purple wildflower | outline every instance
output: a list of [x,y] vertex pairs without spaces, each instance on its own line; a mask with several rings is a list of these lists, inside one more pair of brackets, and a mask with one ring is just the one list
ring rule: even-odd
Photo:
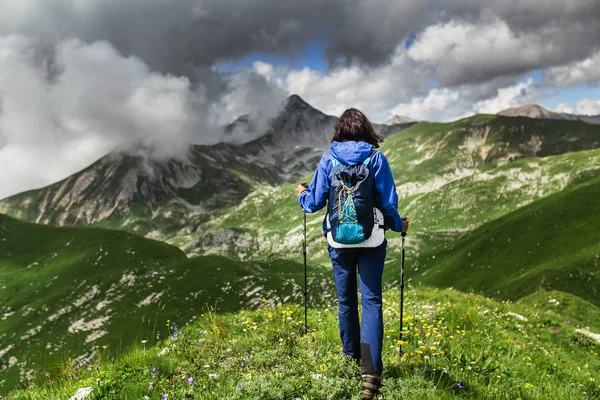
[[90,367],[88,371],[91,373],[92,371],[93,373],[93,367]]
[[195,382],[193,378],[191,377],[189,378],[188,379],[188,384],[190,385],[194,385],[194,381]]
[[149,387],[152,388],[154,387],[154,382],[149,382]]
[[78,372],[80,368],[79,366],[76,366],[74,370],[74,372]]
[[240,365],[241,368],[244,368],[245,367],[245,363],[242,362]]
[[71,373],[70,379],[74,379],[76,377],[72,374]]
[[243,385],[239,384],[236,386],[236,390],[241,391],[243,390]]
[[168,395],[166,394],[164,394],[161,396],[161,400],[166,400],[168,399]]
[[157,369],[155,368],[153,368],[151,372],[153,375],[157,374]]
[[199,333],[200,335],[204,335],[208,332],[205,330],[200,330]]
[[457,388],[460,389],[465,389],[466,387],[465,383],[463,382],[458,382],[456,385]]
[[44,372],[40,372],[40,376],[44,376]]
[[316,337],[312,336],[310,341],[312,342],[310,343],[314,343],[315,342],[315,338]]
[[331,346],[331,342],[328,341],[327,344],[327,346]]

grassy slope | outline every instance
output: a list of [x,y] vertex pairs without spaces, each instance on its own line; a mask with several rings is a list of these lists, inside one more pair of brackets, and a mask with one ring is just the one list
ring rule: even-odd
[[600,220],[600,176],[533,203],[470,232],[461,239],[424,255],[417,266],[419,275],[414,277],[417,281],[436,286],[452,286],[459,289],[480,291],[488,295],[514,299],[542,290],[557,290],[574,294],[600,306],[600,234],[594,221]]
[[[468,154],[459,148],[464,141],[453,124],[419,124],[388,138],[381,148],[391,162],[400,198],[399,205],[402,214],[410,216],[412,223],[409,251],[413,258],[439,244],[454,240],[467,231],[574,184],[600,174],[600,149],[570,153],[542,158],[530,157],[497,166],[484,164],[477,149]],[[169,243],[188,249],[202,249],[203,245],[215,243],[214,235],[227,230],[234,231],[226,242],[235,244],[220,250],[232,256],[258,258],[283,257],[301,260],[301,212],[294,193],[295,183],[274,188],[262,187],[247,197],[241,204],[222,216],[214,218],[195,233],[170,239]],[[313,262],[327,264],[328,260],[321,231],[323,211],[308,216],[309,256]],[[390,254],[397,258],[399,246],[398,235],[390,232]],[[238,240],[242,237],[257,238],[254,240]],[[247,247],[242,247],[241,242],[249,242]],[[458,142],[452,143],[453,134]],[[487,140],[494,134],[492,129]]]
[[[0,215],[0,347],[3,354],[0,363],[0,392],[39,368],[41,363],[53,362],[63,357],[83,354],[95,345],[108,345],[111,351],[117,352],[122,345],[128,345],[138,340],[154,341],[155,321],[167,316],[181,324],[188,322],[209,306],[221,311],[232,311],[261,304],[265,297],[300,302],[302,298],[302,264],[286,261],[244,263],[219,256],[210,256],[188,259],[178,248],[123,232],[85,228],[57,228],[20,222]],[[328,270],[311,268],[310,284],[313,301],[330,301],[330,297],[314,296],[317,292],[330,291]],[[5,370],[11,362],[13,356],[18,363]],[[79,324],[82,330],[72,331]]]
[[[336,311],[332,309],[310,309],[309,324],[312,329],[308,336],[302,336],[301,323],[302,309],[283,305],[225,315],[207,314],[177,334],[177,340],[168,339],[153,347],[139,345],[114,361],[99,349],[77,373],[74,365],[66,363],[44,370],[44,376],[36,378],[34,388],[13,393],[10,399],[65,399],[82,387],[93,387],[90,399],[118,398],[122,399],[159,398],[166,393],[169,398],[220,399],[356,399],[360,376],[359,369],[340,358]],[[384,343],[384,398],[389,400],[474,398],[481,399],[591,399],[600,397],[600,346],[576,334],[575,329],[586,324],[585,320],[571,321],[561,317],[563,305],[498,302],[481,296],[464,294],[453,290],[408,288],[405,299],[405,355],[400,363],[396,352],[398,332],[398,292],[385,292],[384,297],[384,317],[386,324]],[[529,319],[525,322],[506,315],[511,310]],[[191,376],[195,381],[193,386],[187,382]],[[600,310],[591,306],[597,316]],[[168,349],[167,356],[158,354]],[[87,372],[91,364],[94,372]]]

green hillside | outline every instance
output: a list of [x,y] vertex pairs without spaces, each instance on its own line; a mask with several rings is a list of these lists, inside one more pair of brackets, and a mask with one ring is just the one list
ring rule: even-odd
[[[387,138],[380,149],[390,161],[400,198],[399,205],[401,213],[410,216],[412,223],[409,251],[414,258],[440,244],[453,241],[468,231],[563,189],[578,182],[600,174],[600,149],[596,148],[600,139],[600,126],[570,121],[542,121],[524,118],[513,118],[489,116],[477,116],[447,124],[420,123]],[[296,183],[276,187],[264,186],[258,188],[238,205],[204,223],[196,232],[171,238],[168,242],[181,248],[186,252],[202,254],[206,251],[216,251],[233,257],[261,259],[296,256],[299,261],[301,240],[301,214],[294,191]],[[329,264],[321,228],[324,211],[308,216],[309,251],[312,262]],[[400,245],[398,235],[390,232],[390,254],[397,256]]]
[[[43,376],[37,376],[33,387],[26,391],[15,391],[8,399],[67,399],[83,387],[91,388],[89,399],[158,399],[162,398],[227,399],[357,399],[360,376],[359,368],[341,358],[336,309],[312,308],[309,313],[310,333],[305,337],[302,333],[302,309],[295,306],[267,306],[257,310],[226,314],[208,314],[186,327],[171,330],[172,336],[154,346],[140,344],[114,360],[100,348],[86,361],[66,363],[42,370]],[[403,399],[409,400],[470,398],[483,399],[592,399],[600,397],[600,345],[576,331],[589,323],[583,319],[565,319],[562,315],[564,304],[549,303],[544,297],[529,303],[498,302],[484,297],[455,291],[410,287],[405,295],[404,357],[398,357],[398,291],[384,292],[384,317],[385,321],[383,395],[386,400]],[[593,305],[590,314],[600,315],[600,310]]]
[[[128,233],[94,228],[56,228],[22,222],[0,215],[0,353],[0,392],[33,374],[42,364],[54,362],[64,357],[75,357],[91,351],[94,345],[108,345],[107,352],[113,353],[140,340],[154,342],[157,331],[166,332],[157,321],[168,318],[182,325],[193,319],[210,307],[221,312],[262,305],[265,298],[275,301],[302,301],[303,268],[301,264],[279,260],[245,263],[216,255],[189,259],[177,248]],[[311,268],[310,283],[312,305],[332,301],[332,289],[327,269]]]
[[469,232],[459,240],[424,254],[415,267],[418,272],[414,279],[419,282],[440,287],[453,287],[467,291],[475,291],[501,298],[516,299],[539,290],[555,290],[574,294],[600,307],[600,234],[594,221],[600,221],[600,176],[538,201]]
[[[242,259],[289,258],[289,254],[298,254],[298,209],[295,205],[293,189],[296,184],[283,184],[314,168],[330,137],[330,119],[322,120],[319,112],[302,102],[301,109],[281,119],[279,129],[248,146],[219,145],[210,147],[193,146],[187,161],[150,162],[132,156],[106,157],[83,171],[45,189],[32,191],[0,201],[0,210],[20,218],[51,224],[90,224],[113,229],[120,229],[167,241],[190,254],[216,253]],[[402,212],[412,217],[414,222],[412,250],[418,253],[442,242],[455,239],[466,231],[562,189],[579,176],[600,169],[600,126],[579,121],[544,120],[486,115],[476,116],[449,123],[419,123],[387,137],[381,149],[390,161],[398,189]],[[319,244],[318,215],[309,217],[312,244]],[[313,252],[314,262],[327,262],[324,245]],[[300,144],[302,151],[292,150]],[[299,125],[303,134],[295,132]]]
[[[58,228],[26,223],[0,215],[0,393],[35,378],[41,386],[16,398],[69,398],[80,386],[95,386],[97,398],[160,398],[159,391],[180,397],[190,390],[199,398],[317,398],[350,398],[356,390],[342,377],[358,376],[339,360],[334,309],[316,308],[311,312],[316,342],[300,340],[299,311],[293,304],[302,303],[302,215],[294,191],[296,184],[276,185],[259,179],[243,187],[245,192],[234,201],[197,212],[177,211],[165,203],[148,219],[135,211],[136,201],[119,216],[99,223],[105,227],[130,229],[160,237],[167,231],[173,233],[167,244],[119,231],[97,228]],[[598,395],[598,346],[574,331],[578,328],[600,332],[600,244],[594,222],[600,220],[600,126],[576,121],[551,121],[481,115],[447,124],[420,123],[387,138],[381,149],[390,161],[400,198],[400,212],[412,218],[407,244],[407,280],[417,286],[410,291],[410,322],[420,330],[408,336],[412,354],[399,367],[394,353],[396,292],[386,293],[386,346],[393,348],[386,358],[390,378],[386,398],[451,398],[459,394],[473,398],[579,398]],[[309,297],[312,308],[335,304],[335,292],[321,226],[324,211],[308,215]],[[388,253],[384,281],[388,290],[398,287],[400,234],[388,232]],[[97,357],[102,354],[101,369],[90,374],[65,363],[65,359]],[[446,290],[436,291],[428,286],[447,287],[480,294],[506,302]],[[156,340],[172,335],[178,324],[188,334],[155,345]],[[509,310],[527,316],[529,323],[504,317]],[[166,371],[167,375],[150,376],[148,363]],[[436,324],[453,335],[436,337],[432,330]],[[186,373],[198,377],[195,387],[186,386]],[[219,174],[207,174],[212,183],[219,185]],[[156,355],[167,346],[169,359]],[[156,382],[155,390],[149,390],[147,378]],[[244,363],[246,367],[236,368],[231,359]],[[226,184],[216,198],[228,195]],[[458,382],[465,382],[467,389],[455,389]],[[119,194],[109,190],[106,199],[111,199]],[[468,327],[474,335],[460,333]]]

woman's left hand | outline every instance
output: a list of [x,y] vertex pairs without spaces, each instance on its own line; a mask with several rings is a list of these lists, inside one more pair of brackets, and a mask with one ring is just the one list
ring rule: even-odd
[[296,189],[296,195],[299,196],[300,194],[301,193],[306,190],[306,189],[307,188],[302,185],[298,185]]

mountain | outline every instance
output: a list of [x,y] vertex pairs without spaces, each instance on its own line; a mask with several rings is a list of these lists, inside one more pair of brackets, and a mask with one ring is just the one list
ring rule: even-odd
[[19,218],[35,222],[60,226],[69,225],[86,225],[102,222],[133,231],[151,232],[163,224],[169,224],[175,229],[186,223],[187,216],[237,204],[260,183],[275,184],[281,179],[272,166],[249,162],[246,155],[238,145],[220,144],[215,146],[192,146],[183,159],[153,160],[141,155],[133,155],[121,153],[111,153],[85,169],[57,183],[38,190],[29,191],[5,199],[0,204],[0,211]]
[[[0,385],[9,386],[37,374],[42,388],[38,398],[69,398],[77,385],[94,385],[98,397],[158,397],[143,379],[148,378],[178,397],[187,390],[217,390],[223,396],[256,398],[272,389],[273,398],[307,385],[308,373],[326,375],[325,381],[311,377],[315,398],[339,384],[340,398],[346,398],[339,374],[343,374],[336,345],[335,313],[324,309],[312,311],[311,336],[302,338],[300,310],[289,304],[302,302],[302,215],[294,191],[298,181],[310,179],[317,159],[327,145],[334,120],[292,95],[283,113],[262,137],[241,145],[194,146],[182,159],[154,161],[140,155],[114,153],[56,185],[19,195],[0,203],[4,210],[49,224],[92,224],[96,227],[57,227],[27,223],[0,214]],[[400,212],[412,220],[406,243],[408,296],[415,296],[405,304],[410,323],[424,319],[412,332],[441,325],[444,333],[408,337],[412,354],[399,371],[395,354],[385,355],[391,374],[402,380],[419,372],[420,386],[433,388],[424,397],[438,398],[429,379],[453,387],[469,378],[477,398],[492,384],[516,398],[529,396],[530,380],[543,375],[535,385],[546,398],[552,389],[563,395],[565,385],[545,386],[575,369],[569,363],[589,362],[588,368],[580,367],[586,393],[600,393],[591,371],[597,371],[596,348],[573,328],[598,330],[598,259],[600,238],[594,230],[600,212],[596,200],[600,194],[600,126],[573,120],[478,115],[449,123],[416,123],[388,134],[380,149],[389,161],[398,189]],[[321,229],[323,211],[307,215],[309,298],[313,305],[336,303],[325,241]],[[45,364],[88,354],[106,361],[132,343],[139,347],[116,363],[106,362],[99,371],[74,373],[72,365],[46,368]],[[398,288],[401,240],[397,233],[388,232],[388,249],[384,279],[386,288]],[[386,292],[386,348],[395,347],[397,294]],[[157,329],[162,339],[174,333],[172,322],[182,325],[191,321],[192,330],[152,347]],[[506,302],[426,286],[452,287],[512,301]],[[120,228],[167,240],[167,244],[132,234],[100,227]],[[199,384],[191,389],[181,372],[195,373]],[[259,308],[251,313],[222,315],[242,308]],[[151,365],[155,364],[169,374],[152,376]],[[427,369],[433,359],[445,364],[436,364],[439,376]],[[549,367],[544,353],[562,361]],[[509,311],[524,314],[528,322],[505,314]],[[296,371],[286,363],[301,359]],[[535,362],[522,363],[523,351]],[[101,358],[93,346],[105,346]],[[281,375],[281,367],[298,375]],[[142,352],[142,339],[152,352]],[[432,353],[443,345],[445,355]],[[166,348],[170,357],[157,355]],[[248,392],[232,389],[241,384]]]
[[[312,107],[298,96],[289,96],[283,112],[272,121],[269,129],[259,138],[243,144],[223,143],[212,146],[193,145],[181,158],[157,160],[141,154],[111,153],[85,169],[59,182],[40,189],[21,193],[0,201],[0,212],[28,221],[59,226],[80,226],[94,224],[110,228],[122,229],[155,238],[166,238],[195,231],[200,224],[212,218],[226,208],[240,204],[244,198],[258,188],[297,181],[313,170],[323,153],[328,149],[336,118],[326,115]],[[237,129],[254,129],[252,121],[245,115],[225,129],[225,135],[235,135]],[[381,134],[388,135],[400,131],[410,125],[384,126]]]
[[[455,240],[470,230],[561,190],[578,181],[600,174],[600,126],[577,121],[521,119],[489,115],[481,115],[449,123],[419,123],[388,137],[380,149],[388,159],[396,182],[400,212],[412,219],[409,253],[414,257],[438,244]],[[169,243],[176,245],[188,253],[202,254],[215,252],[245,259],[289,258],[301,261],[301,212],[294,193],[295,183],[280,186],[258,188],[239,204],[225,211],[219,218],[204,223],[194,232],[169,239]],[[328,265],[328,256],[320,228],[325,210],[307,216],[310,261]],[[397,256],[400,248],[398,236],[389,232],[391,261]],[[310,180],[312,176],[308,175],[303,180]]]
[[[264,305],[263,298],[270,302],[302,302],[303,264],[280,260],[246,263],[219,256],[188,258],[176,247],[125,232],[92,228],[60,228],[22,222],[0,214],[0,391],[38,373],[42,366],[69,357],[74,358],[92,351],[95,345],[108,345],[107,352],[114,355],[122,348],[144,340],[153,343],[158,330],[164,338],[169,330],[164,324],[167,319],[182,325],[198,317],[202,312],[224,312]],[[309,279],[311,305],[329,303],[333,298],[333,287],[326,269],[311,267]]]
[[576,120],[579,120],[590,123],[600,123],[600,115],[596,116],[592,116],[578,115],[566,113],[560,113],[549,110],[539,105],[532,104],[508,109],[501,111],[497,115],[509,117],[524,117],[540,119]]
[[416,123],[417,121],[409,117],[403,116],[394,115],[394,116],[384,123],[384,125],[390,126],[404,124]]

